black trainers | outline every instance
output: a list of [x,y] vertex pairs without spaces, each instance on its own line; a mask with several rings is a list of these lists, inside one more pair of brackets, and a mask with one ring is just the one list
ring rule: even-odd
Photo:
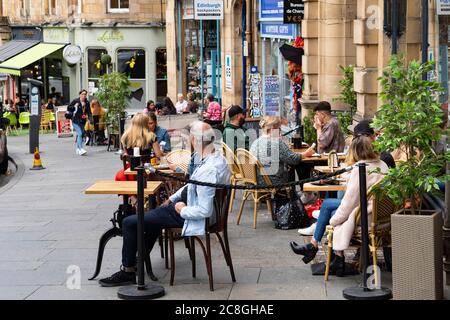
[[109,287],[122,286],[136,284],[136,273],[134,272],[127,272],[120,270],[120,271],[115,273],[109,277],[102,279],[99,280],[99,284],[103,287]]

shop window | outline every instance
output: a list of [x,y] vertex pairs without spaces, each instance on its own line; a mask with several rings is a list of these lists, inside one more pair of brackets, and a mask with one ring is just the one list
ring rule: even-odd
[[129,12],[129,0],[108,0],[108,11],[113,13],[116,12]]
[[145,51],[141,49],[119,49],[117,55],[118,71],[126,74],[131,79],[145,79],[145,67],[146,69],[145,60]]
[[93,95],[97,91],[99,78],[107,72],[107,66],[101,63],[101,56],[107,53],[106,49],[95,48],[87,49],[88,59],[87,63],[88,77],[88,89],[89,95]]
[[133,109],[142,109],[145,107],[146,97],[146,54],[144,49],[119,49],[117,52],[117,71],[126,74],[130,80],[130,88],[132,93],[131,95],[130,104]]
[[158,48],[156,51],[156,82],[157,80],[156,86],[157,100],[160,101],[167,95],[167,53],[165,48]]

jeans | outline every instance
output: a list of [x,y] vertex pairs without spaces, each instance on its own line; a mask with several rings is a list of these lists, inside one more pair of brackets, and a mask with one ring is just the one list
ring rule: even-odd
[[80,124],[73,123],[73,126],[76,132],[77,136],[76,145],[77,143],[77,149],[82,149],[83,147],[83,129]]
[[331,218],[335,213],[337,209],[340,205],[342,200],[340,199],[327,198],[323,202],[321,206],[320,213],[317,221],[316,228],[314,234],[314,239],[318,242],[320,242],[325,232],[327,226]]
[[[161,206],[144,214],[144,226],[146,245],[146,250],[151,251],[162,229],[167,228],[183,228],[184,220],[175,210],[175,204],[171,204],[167,206]],[[137,215],[133,215],[125,218],[122,223],[123,242],[122,253],[122,265],[125,267],[132,267],[136,266],[137,240]]]

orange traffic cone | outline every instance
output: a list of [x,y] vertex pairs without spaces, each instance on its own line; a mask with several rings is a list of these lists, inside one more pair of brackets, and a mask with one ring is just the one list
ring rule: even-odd
[[42,164],[38,148],[37,146],[36,149],[34,153],[34,156],[33,167],[29,169],[32,170],[40,170],[45,169],[42,165]]

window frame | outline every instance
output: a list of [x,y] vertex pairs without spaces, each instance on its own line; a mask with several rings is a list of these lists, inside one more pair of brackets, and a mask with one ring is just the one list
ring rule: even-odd
[[107,0],[107,12],[110,13],[129,13],[129,6],[128,4],[128,8],[121,8],[120,5],[120,0],[116,0],[118,1],[119,8],[111,8],[111,0]]
[[128,78],[131,80],[143,80],[148,81],[147,64],[148,66],[148,53],[146,49],[142,47],[119,47],[117,48],[116,49],[115,55],[116,59],[116,66],[115,70],[119,72],[119,51],[124,50],[143,50],[145,55],[145,59],[144,60],[145,64],[144,71],[144,78]]

